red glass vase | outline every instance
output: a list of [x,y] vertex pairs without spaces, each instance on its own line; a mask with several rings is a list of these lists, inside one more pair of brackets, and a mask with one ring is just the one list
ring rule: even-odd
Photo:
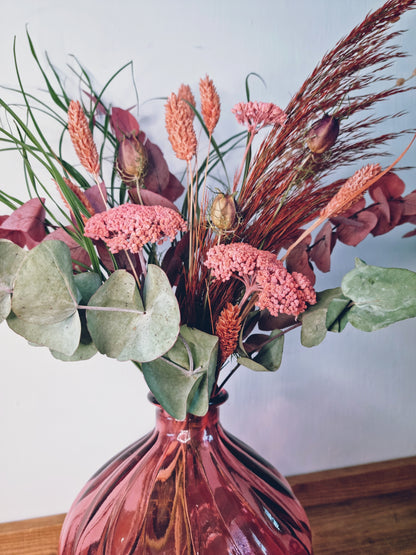
[[212,403],[206,415],[202,417],[190,415],[183,421],[177,421],[158,406],[155,429],[112,459],[92,477],[78,496],[65,519],[61,533],[59,555],[118,555],[137,554],[208,555],[236,554],[307,555],[312,553],[310,529],[306,515],[287,482],[273,467],[242,442],[224,431],[219,422],[218,406],[228,397],[223,391]]

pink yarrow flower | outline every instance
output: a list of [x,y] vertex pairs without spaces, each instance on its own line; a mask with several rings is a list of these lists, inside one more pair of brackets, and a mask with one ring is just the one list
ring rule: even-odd
[[178,232],[187,230],[186,223],[178,212],[170,208],[159,206],[149,206],[130,204],[124,204],[104,212],[97,213],[87,221],[84,231],[85,236],[97,240],[102,239],[107,245],[112,253],[117,253],[123,250],[127,250],[133,253],[138,253],[148,242],[160,244],[169,238],[173,240]]
[[215,278],[224,282],[234,277],[242,281],[246,289],[241,304],[245,302],[253,293],[257,293],[256,304],[260,309],[268,309],[273,316],[283,313],[297,316],[307,308],[307,304],[316,304],[315,292],[308,278],[302,274],[295,272],[291,274],[287,271],[282,262],[273,254],[267,251],[262,251],[244,243],[233,243],[226,245],[222,244],[212,247],[207,253],[205,264],[211,271]]
[[237,121],[241,124],[246,126],[249,132],[256,132],[261,128],[267,125],[283,125],[287,119],[287,115],[283,110],[273,103],[255,102],[248,102],[246,103],[237,103],[232,110],[236,117]]

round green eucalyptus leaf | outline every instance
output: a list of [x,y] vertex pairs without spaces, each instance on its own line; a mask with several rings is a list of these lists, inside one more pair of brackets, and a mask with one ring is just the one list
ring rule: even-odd
[[281,332],[281,330],[276,329],[271,333],[270,338],[275,338],[269,342],[265,344],[254,358],[254,361],[264,367],[269,371],[277,371],[281,364],[283,354],[284,340],[284,336]]
[[260,372],[265,372],[269,371],[269,369],[247,356],[238,356],[237,359],[237,363],[253,371]]
[[63,242],[53,240],[43,242],[27,253],[16,275],[12,300],[12,309],[17,317],[31,323],[40,325],[57,323],[66,320],[77,311],[77,292],[73,278],[71,257],[69,248]]
[[214,336],[193,328],[182,326],[179,336],[175,344],[163,357],[142,364],[142,370],[147,384],[159,403],[170,415],[179,420],[183,420],[188,413],[203,416],[207,412],[209,405],[209,400],[214,382],[218,351],[218,338]]
[[91,297],[98,289],[101,285],[101,279],[99,275],[94,272],[87,271],[74,275],[75,284],[80,294],[81,299],[80,303],[87,305]]
[[[206,374],[200,369],[192,373],[186,372],[184,369],[177,366],[166,358],[159,358],[155,360],[143,363],[142,368],[147,384],[157,400],[166,411],[174,418],[178,420],[184,420],[188,412],[189,397],[194,390],[207,389],[206,385],[207,381]],[[201,403],[201,399],[198,407],[201,416],[207,412],[209,402]]]
[[416,273],[405,269],[385,268],[361,264],[345,276],[342,282],[342,289],[344,294],[352,299],[354,305],[349,312],[348,317],[350,323],[355,327],[364,331],[373,331],[387,326],[400,320],[416,316]]
[[11,298],[15,277],[19,268],[25,257],[26,253],[22,248],[8,240],[2,239],[0,241],[0,322],[8,316],[11,310]]
[[166,274],[157,266],[149,264],[143,290],[143,303],[134,278],[124,270],[115,271],[90,299],[87,315],[88,328],[92,338],[99,351],[110,357],[120,360],[134,360],[138,362],[146,362],[159,357],[168,351],[174,344],[179,333],[180,315],[178,304]]
[[[301,342],[304,347],[312,347],[321,343],[325,337],[328,329],[335,329],[335,325],[338,320],[350,301],[342,294],[342,290],[339,288],[328,289],[317,293],[317,302],[306,310],[300,317],[302,322],[301,337]],[[343,328],[340,323],[337,328],[339,331]]]
[[70,356],[75,352],[79,344],[81,331],[81,326],[79,317],[77,311],[65,320],[49,324],[44,324],[32,323],[17,317],[14,313],[11,313],[7,319],[8,326],[16,333],[22,336],[31,343],[40,346],[45,346],[52,350],[55,350],[65,355]]
[[80,343],[78,347],[72,355],[67,355],[61,352],[54,350],[50,350],[53,357],[57,359],[65,362],[80,361],[87,360],[93,357],[97,352],[97,348],[93,343],[85,344]]

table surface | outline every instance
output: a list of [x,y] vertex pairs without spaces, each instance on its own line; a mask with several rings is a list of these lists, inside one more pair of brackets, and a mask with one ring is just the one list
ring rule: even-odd
[[[288,478],[297,496],[303,505],[308,515],[313,533],[314,555],[416,555],[416,456],[401,459],[293,476]],[[52,516],[0,524],[0,555],[57,555],[57,546],[60,529],[65,515]]]

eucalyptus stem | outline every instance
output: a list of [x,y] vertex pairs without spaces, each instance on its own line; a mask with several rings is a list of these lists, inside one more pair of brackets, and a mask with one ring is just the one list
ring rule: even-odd
[[234,374],[241,365],[238,362],[236,365],[229,373],[223,381],[216,389],[219,391],[223,388],[228,381]]

